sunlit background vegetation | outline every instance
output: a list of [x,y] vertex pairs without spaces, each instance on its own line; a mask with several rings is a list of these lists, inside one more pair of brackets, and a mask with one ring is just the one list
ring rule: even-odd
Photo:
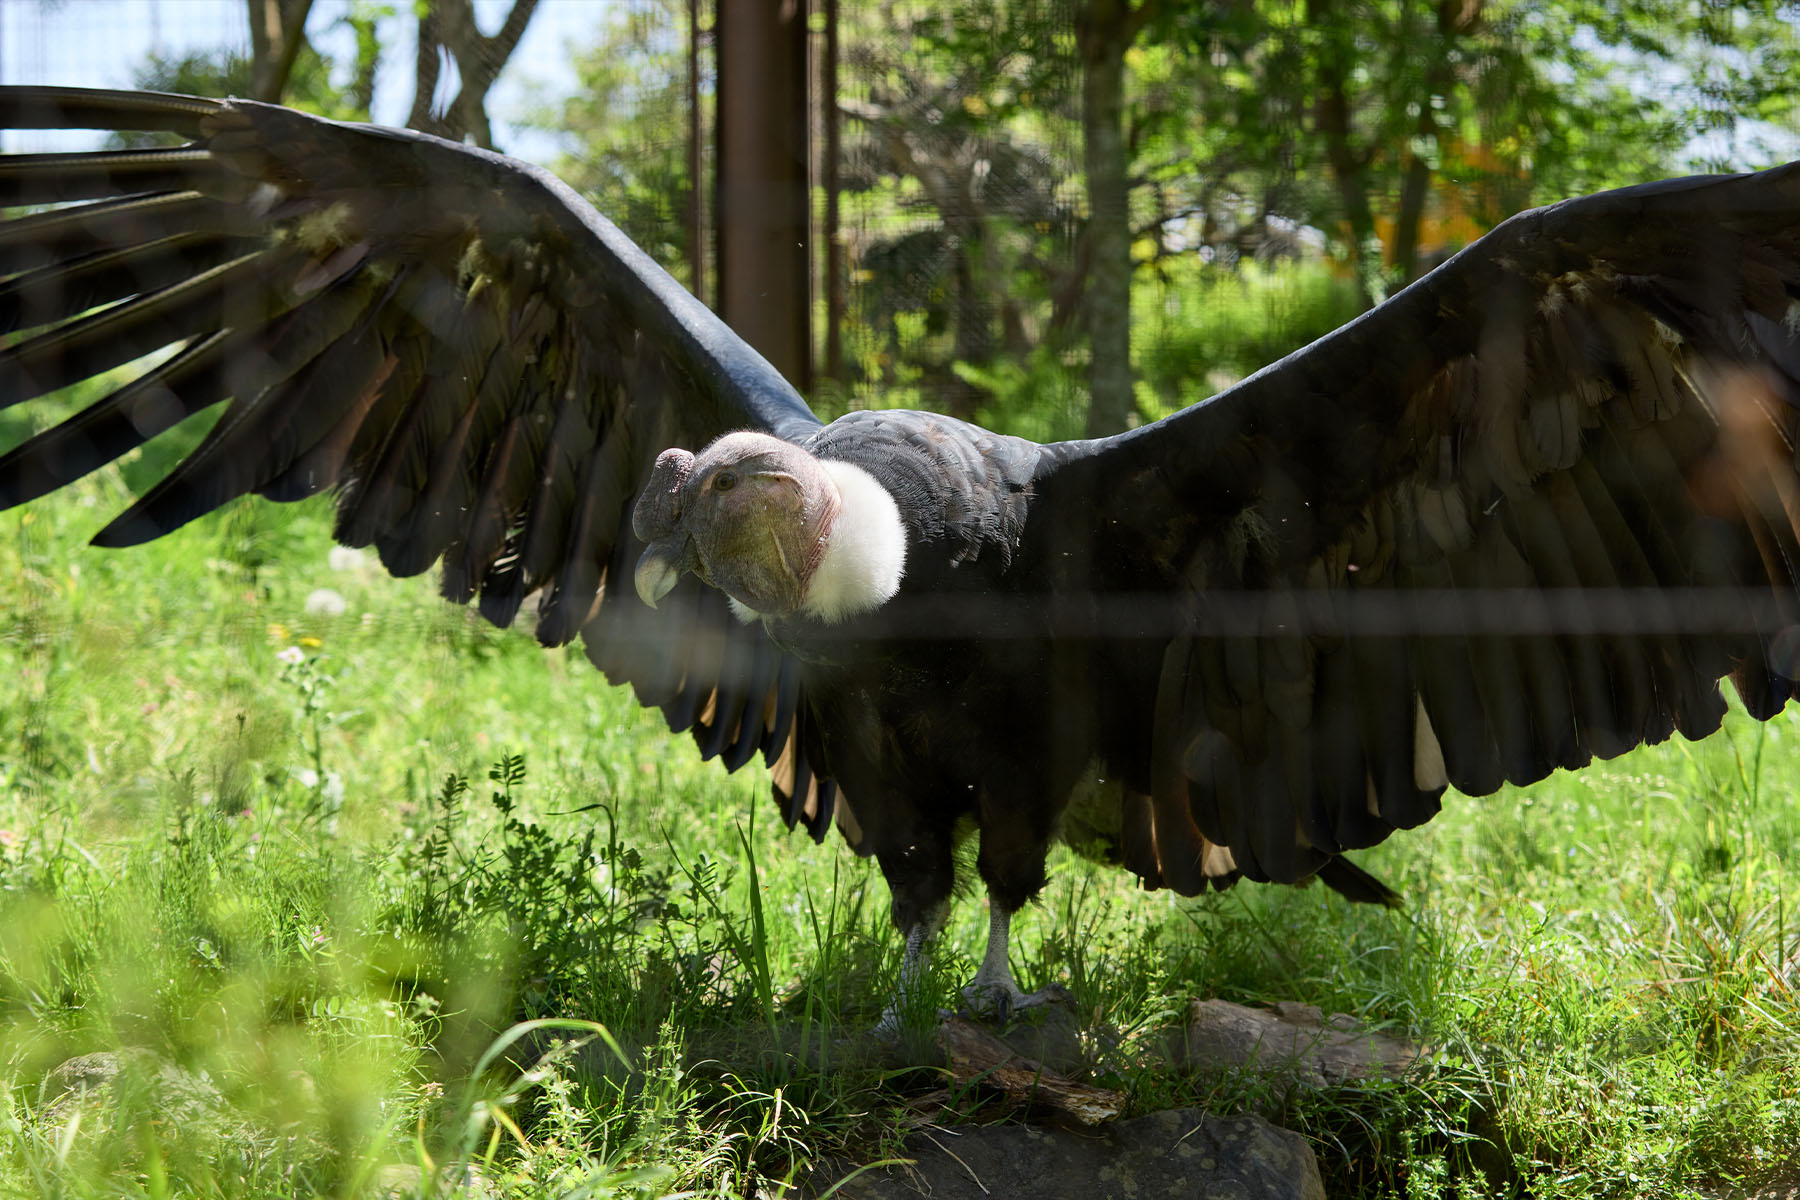
[[[97,552],[83,542],[198,434],[186,428],[131,463],[0,520],[0,987],[0,1189],[42,1195],[777,1195],[831,1159],[847,1166],[891,1156],[912,1127],[995,1115],[990,1096],[866,1058],[858,1040],[886,1001],[898,957],[879,874],[839,846],[781,830],[756,769],[725,777],[569,651],[546,653],[331,545],[325,507],[245,504],[139,551]],[[834,125],[838,158],[816,165],[812,401],[824,414],[873,405],[934,406],[1041,439],[1131,424],[1196,401],[1336,326],[1523,206],[1690,169],[1747,168],[1797,155],[1795,6],[1691,2],[880,4],[816,0],[814,57],[835,43],[836,92],[813,106],[819,144]],[[1083,1013],[1091,1082],[1125,1091],[1134,1114],[1181,1103],[1264,1114],[1310,1138],[1332,1195],[1733,1196],[1800,1183],[1800,930],[1794,917],[1800,727],[1739,717],[1705,745],[1678,743],[1478,802],[1451,795],[1439,820],[1362,858],[1409,898],[1400,912],[1353,909],[1322,890],[1252,888],[1183,901],[1059,852],[1042,906],[1022,919],[1013,965],[1025,982],[1065,981]],[[709,296],[713,87],[710,3],[109,3],[9,0],[0,16],[6,79],[271,95],[336,116],[415,123],[529,154],[556,168],[688,284]],[[1191,997],[1305,1001],[1413,1036],[1431,1051],[1404,1082],[1312,1094],[1171,1072],[1155,1050]],[[960,904],[932,969],[943,1000],[971,973],[987,920],[974,896]],[[1092,347],[1124,328],[1131,376],[1119,395]],[[92,15],[154,16],[158,54]],[[0,412],[0,447],[56,414]],[[1097,302],[1111,269],[1127,303]],[[1116,108],[1090,84],[1116,74]]]

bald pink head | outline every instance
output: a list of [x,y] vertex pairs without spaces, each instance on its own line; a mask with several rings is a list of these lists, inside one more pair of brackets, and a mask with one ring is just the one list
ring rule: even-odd
[[633,531],[648,545],[637,565],[635,584],[642,600],[654,607],[688,570],[764,616],[788,616],[800,606],[841,503],[836,485],[812,455],[792,444],[762,433],[738,432],[716,439],[697,456],[680,449],[665,450],[657,459],[651,477],[633,512]]

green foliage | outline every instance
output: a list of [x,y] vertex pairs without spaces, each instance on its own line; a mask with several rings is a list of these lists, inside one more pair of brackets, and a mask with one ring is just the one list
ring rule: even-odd
[[[378,20],[391,13],[391,6],[356,0],[338,21],[352,30],[356,49],[352,62],[336,64],[305,42],[297,54],[281,101],[285,104],[339,120],[368,120],[375,72],[381,49],[376,32]],[[207,96],[243,96],[251,92],[252,61],[238,48],[191,53],[178,59],[153,55],[134,72],[133,86],[144,89]],[[348,71],[348,79],[342,82],[332,77],[341,71]]]
[[[539,113],[533,123],[575,142],[578,148],[552,164],[554,170],[676,277],[692,289],[689,248],[694,182],[690,179],[686,55],[686,6],[678,0],[657,0],[643,9],[609,6],[595,44],[578,55],[573,63],[579,86],[554,112]],[[701,84],[710,93],[710,77]]]
[[[1156,273],[1139,273],[1134,294],[1133,352],[1138,364],[1137,418],[1149,421],[1204,399],[1334,329],[1358,312],[1355,284],[1315,262],[1278,262],[1267,268],[1249,262],[1234,271],[1186,258],[1166,260]],[[959,363],[955,371],[983,393],[974,418],[990,428],[1044,442],[1082,436],[1086,417],[1085,355],[1040,346],[1021,359],[1004,358],[985,368]]]
[[1154,278],[1141,273],[1134,299],[1134,356],[1138,362],[1140,412],[1147,417],[1157,417],[1202,399],[1332,331],[1356,314],[1359,305],[1354,283],[1317,262],[1278,262],[1266,267],[1250,261],[1231,271],[1186,257],[1166,262]]
[[[1792,68],[1800,51],[1793,4],[1713,5],[1687,0],[1426,6],[1410,0],[1294,0],[1280,4],[1193,6],[1147,4],[1125,62],[1133,284],[1132,350],[1142,417],[1214,391],[1221,372],[1240,377],[1259,364],[1247,351],[1192,353],[1205,324],[1243,321],[1234,293],[1258,293],[1260,274],[1290,260],[1332,270],[1346,283],[1318,313],[1346,311],[1335,295],[1348,290],[1364,306],[1522,207],[1698,167],[1760,165],[1793,148]],[[842,158],[838,165],[847,307],[839,323],[844,375],[818,387],[821,410],[902,404],[938,408],[1010,430],[1063,436],[1082,430],[1089,358],[1084,314],[1092,267],[1081,136],[1082,5],[847,5],[840,10]],[[698,181],[689,178],[685,8],[670,0],[614,11],[578,64],[578,93],[538,122],[574,143],[555,167],[681,279],[691,283],[690,206]],[[699,96],[711,104],[711,53],[700,54]],[[1288,335],[1258,335],[1246,346],[1291,349]],[[1179,292],[1174,320],[1154,306]],[[1314,335],[1327,328],[1308,318],[1293,328]]]

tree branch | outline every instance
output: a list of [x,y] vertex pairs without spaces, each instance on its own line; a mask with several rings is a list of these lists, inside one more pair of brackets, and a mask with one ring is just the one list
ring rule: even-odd
[[[491,37],[482,35],[476,22],[472,0],[435,0],[420,19],[416,72],[417,88],[408,125],[456,140],[470,137],[483,148],[494,149],[491,126],[485,107],[486,95],[521,40],[539,4],[539,0],[515,0],[499,30]],[[441,115],[433,114],[429,105],[440,75],[439,49],[447,50],[455,60],[460,81],[458,92]]]
[[427,132],[440,133],[440,125],[432,110],[432,104],[441,70],[441,42],[439,34],[439,17],[435,8],[429,8],[419,15],[416,43],[415,66],[415,94],[407,122],[408,127]]

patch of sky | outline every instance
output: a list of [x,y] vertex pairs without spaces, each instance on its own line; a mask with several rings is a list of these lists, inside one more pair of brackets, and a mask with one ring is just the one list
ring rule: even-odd
[[[247,7],[242,0],[5,0],[0,3],[0,82],[127,88],[152,55],[172,59],[227,47],[248,52]],[[562,138],[521,123],[530,109],[575,89],[571,48],[590,44],[624,0],[543,0],[489,98],[488,108],[501,149],[534,161],[549,162],[563,150]],[[376,122],[403,126],[412,103],[416,24],[408,16],[388,15],[376,26],[383,53],[372,106]],[[354,57],[354,33],[346,21],[354,0],[316,0],[307,20],[308,41],[347,71]],[[0,132],[0,150],[8,153],[74,151],[98,148],[102,134],[17,131]],[[503,21],[512,0],[474,0],[478,25],[491,35]],[[441,74],[434,102],[441,107],[454,95],[457,79],[453,63]],[[398,14],[410,5],[388,5]]]

